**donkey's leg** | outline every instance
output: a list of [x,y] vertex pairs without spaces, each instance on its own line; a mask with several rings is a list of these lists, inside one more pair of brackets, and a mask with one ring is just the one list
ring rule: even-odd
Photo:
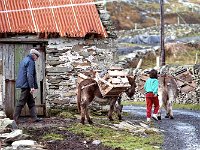
[[81,123],[84,124],[85,124],[85,118],[87,111],[88,107],[87,109],[88,106],[88,103],[86,99],[82,99],[81,106]]
[[164,108],[165,108],[166,112],[165,118],[169,118],[169,112],[168,105],[168,101],[167,103]]
[[81,119],[80,123],[85,124],[85,115],[86,111],[84,106],[82,104],[81,106]]
[[168,103],[169,99],[166,99],[163,104],[163,106],[165,110],[166,113],[165,118],[169,118],[168,107]]
[[167,112],[169,116],[170,119],[174,119],[173,115],[172,106],[173,100],[175,99],[174,94],[172,90],[169,90],[169,98],[167,106],[167,110],[169,110]]
[[93,123],[89,115],[89,113],[88,109],[89,103],[87,103],[86,106],[86,117],[89,124],[93,124]]
[[158,95],[159,103],[159,104],[158,117],[157,115],[158,120],[161,120],[161,116],[163,103],[163,95],[161,91]]
[[174,119],[172,108],[172,103],[169,103],[168,106],[168,114],[170,119]]
[[110,108],[108,113],[108,117],[110,121],[113,121],[112,114],[113,113],[115,104],[117,99],[115,98],[111,98],[110,101]]
[[121,116],[123,105],[121,105],[121,97],[120,95],[117,99],[117,102],[115,106],[116,108],[116,110],[118,117],[119,120],[122,120],[122,114]]
[[168,102],[169,100],[167,91],[164,91],[162,96],[162,100],[161,103],[165,110],[166,114],[165,118],[169,118],[168,111]]

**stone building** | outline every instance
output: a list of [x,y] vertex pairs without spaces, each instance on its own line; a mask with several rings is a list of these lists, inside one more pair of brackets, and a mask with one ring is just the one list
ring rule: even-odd
[[[89,0],[77,0],[73,3],[69,0],[57,2],[36,0],[29,3],[25,1],[5,2],[0,2],[0,77],[1,81],[0,100],[0,104],[5,111],[8,117],[13,117],[12,116],[16,102],[19,98],[20,90],[15,88],[15,84],[19,63],[24,56],[26,56],[31,48],[37,48],[42,55],[36,63],[37,73],[39,88],[34,96],[36,103],[38,114],[48,116],[48,110],[57,107],[61,108],[77,103],[75,102],[76,90],[76,81],[78,72],[92,68],[102,69],[105,66],[114,64],[115,42],[114,37],[116,36],[112,30],[112,25],[109,18],[109,15],[101,4],[96,5]],[[22,115],[29,115],[27,108],[25,106]]]

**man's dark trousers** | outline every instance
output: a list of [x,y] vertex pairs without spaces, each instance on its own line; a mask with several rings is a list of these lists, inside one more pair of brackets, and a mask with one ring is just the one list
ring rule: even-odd
[[25,105],[27,102],[27,104],[29,108],[30,115],[33,120],[36,120],[37,118],[35,103],[35,101],[32,94],[30,92],[30,88],[23,88],[22,90],[21,88],[21,93],[20,98],[18,102],[13,116],[15,121],[16,120],[17,120],[21,113],[21,111]]

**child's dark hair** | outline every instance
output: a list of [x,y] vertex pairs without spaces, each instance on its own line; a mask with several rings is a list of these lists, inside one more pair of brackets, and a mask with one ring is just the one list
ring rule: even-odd
[[152,69],[149,73],[149,77],[152,78],[156,78],[157,79],[158,78],[157,71],[154,69]]

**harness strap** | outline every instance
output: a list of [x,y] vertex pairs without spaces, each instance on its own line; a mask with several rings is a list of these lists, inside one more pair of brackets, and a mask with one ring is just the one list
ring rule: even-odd
[[81,87],[81,90],[85,89],[84,88],[97,84],[95,83],[91,83],[91,84],[84,86]]

